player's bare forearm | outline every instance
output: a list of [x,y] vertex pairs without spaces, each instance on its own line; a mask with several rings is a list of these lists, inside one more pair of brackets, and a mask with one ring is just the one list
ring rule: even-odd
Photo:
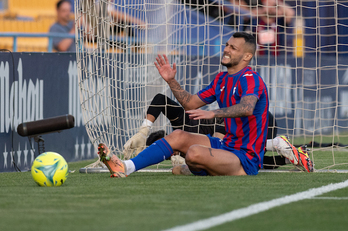
[[253,96],[246,96],[244,97],[243,97],[240,103],[232,106],[230,107],[213,110],[214,114],[215,117],[232,118],[236,118],[240,117],[251,116],[253,113],[253,111],[258,100],[257,97]]
[[170,81],[169,80],[168,84],[175,97],[184,108],[187,109],[189,108],[188,105],[193,95],[183,89],[178,82],[174,79]]

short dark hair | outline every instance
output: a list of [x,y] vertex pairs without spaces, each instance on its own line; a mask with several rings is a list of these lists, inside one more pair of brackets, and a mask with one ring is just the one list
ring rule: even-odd
[[61,0],[59,1],[58,1],[56,5],[56,9],[58,10],[63,3],[66,2],[70,4],[71,4],[71,1],[69,0]]
[[245,43],[249,45],[251,50],[250,51],[253,55],[254,56],[255,54],[257,45],[256,44],[256,40],[254,36],[253,35],[246,32],[235,32],[232,36],[235,38],[244,38],[245,42]]

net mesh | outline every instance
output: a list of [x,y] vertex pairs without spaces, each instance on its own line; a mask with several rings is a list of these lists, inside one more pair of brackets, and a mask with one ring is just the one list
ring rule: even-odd
[[[305,0],[289,1],[272,0],[264,1],[162,0],[75,0],[76,31],[77,41],[77,58],[81,107],[87,132],[95,147],[101,142],[106,143],[114,153],[121,154],[124,145],[128,139],[138,132],[152,98],[159,92],[173,99],[174,97],[154,66],[155,57],[159,54],[167,54],[170,63],[176,63],[178,71],[176,78],[183,88],[193,94],[208,85],[218,72],[226,70],[219,64],[224,44],[235,31],[248,31],[256,36],[258,43],[258,52],[251,65],[264,79],[268,87],[270,102],[270,109],[277,122],[278,134],[287,135],[292,143],[299,146],[305,144],[311,149],[310,154],[316,169],[347,168],[346,148],[348,144],[348,64],[348,18],[345,13],[348,9],[348,4],[344,1],[309,1]],[[152,131],[163,129],[168,133],[172,131],[169,121],[162,114],[154,125]],[[215,109],[217,104],[211,104],[206,109]]]

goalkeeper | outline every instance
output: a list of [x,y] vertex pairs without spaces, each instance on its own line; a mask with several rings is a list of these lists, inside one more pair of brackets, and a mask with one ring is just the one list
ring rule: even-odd
[[[126,159],[136,155],[152,143],[165,136],[165,132],[162,130],[150,133],[152,125],[161,113],[168,118],[172,126],[173,130],[180,129],[189,132],[210,135],[222,139],[226,133],[223,118],[206,119],[196,120],[191,120],[184,110],[179,104],[163,94],[157,94],[153,99],[147,111],[146,117],[143,122],[142,126],[139,128],[139,132],[129,139],[124,146],[124,150],[123,153]],[[296,150],[284,136],[277,136],[277,125],[272,114],[269,111],[269,120],[267,140],[266,150],[277,151],[281,156],[264,156],[263,164],[265,169],[273,169],[282,165],[291,164],[301,166],[296,159],[298,155],[297,152],[307,152],[303,147],[301,150]],[[171,159],[174,166],[184,164],[184,158],[179,155],[173,155]],[[173,173],[176,174],[180,173],[184,174],[188,172],[187,166],[178,166],[173,169]]]

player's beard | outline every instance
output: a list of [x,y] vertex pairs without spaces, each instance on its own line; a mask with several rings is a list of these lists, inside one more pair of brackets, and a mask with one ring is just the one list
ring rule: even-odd
[[230,62],[226,63],[223,63],[223,61],[221,61],[221,65],[226,66],[224,67],[230,68],[238,65],[240,62],[242,58],[241,56],[237,61],[237,59],[233,59],[231,58]]

